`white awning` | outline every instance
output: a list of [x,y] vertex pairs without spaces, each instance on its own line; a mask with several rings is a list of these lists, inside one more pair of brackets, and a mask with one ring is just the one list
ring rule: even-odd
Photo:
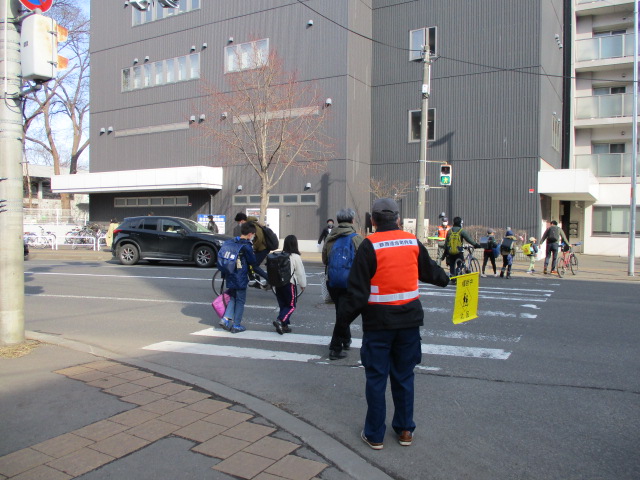
[[70,175],[56,175],[51,178],[51,188],[53,193],[90,193],[123,192],[161,191],[174,190],[220,190],[223,186],[223,167],[191,166],[193,167],[184,167],[132,170],[90,173]]

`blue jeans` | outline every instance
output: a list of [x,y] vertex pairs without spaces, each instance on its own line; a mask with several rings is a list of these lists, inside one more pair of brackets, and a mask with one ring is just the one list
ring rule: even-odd
[[544,264],[544,268],[547,269],[549,261],[552,256],[551,267],[552,271],[556,270],[556,266],[559,246],[559,243],[555,242],[556,243],[549,243],[547,240],[546,250],[546,254]]
[[361,359],[366,373],[366,387],[365,391],[368,408],[365,421],[364,434],[371,442],[382,443],[386,429],[385,421],[386,413],[385,391],[388,377],[390,377],[391,389],[395,410],[392,422],[392,427],[397,434],[405,430],[413,432],[416,426],[413,419],[414,399],[414,368],[421,360],[421,340],[418,326],[404,329],[372,331],[364,331],[361,350]]
[[229,289],[230,300],[225,310],[224,317],[228,318],[233,320],[234,325],[240,325],[242,320],[245,305],[246,301],[247,292],[246,288],[244,289]]

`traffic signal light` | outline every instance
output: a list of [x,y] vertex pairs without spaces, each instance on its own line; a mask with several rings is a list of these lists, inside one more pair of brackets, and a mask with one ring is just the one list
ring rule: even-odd
[[69,60],[58,55],[58,43],[67,40],[68,30],[59,26],[55,20],[40,14],[32,14],[24,19],[22,23],[21,40],[21,64],[22,76],[24,80],[33,80],[39,82],[46,82],[56,77],[58,71],[66,68]]
[[445,186],[447,186],[451,185],[451,165],[449,164],[443,164],[440,168],[440,185]]

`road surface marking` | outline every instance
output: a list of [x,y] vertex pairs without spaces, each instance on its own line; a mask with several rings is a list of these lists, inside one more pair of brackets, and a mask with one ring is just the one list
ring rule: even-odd
[[241,358],[261,360],[277,360],[286,361],[307,362],[315,360],[319,360],[323,357],[316,355],[311,355],[251,348],[247,348],[182,342],[170,341],[165,341],[142,347],[146,350],[205,355],[237,358]]

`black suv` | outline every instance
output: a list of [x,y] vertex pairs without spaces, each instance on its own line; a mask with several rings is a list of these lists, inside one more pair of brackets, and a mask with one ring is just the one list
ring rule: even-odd
[[231,237],[225,235],[213,234],[207,228],[192,220],[175,217],[155,216],[128,217],[114,231],[114,238],[112,246],[112,253],[124,265],[134,265],[140,260],[146,260],[152,263],[160,261],[174,261],[195,262],[196,266],[204,268],[215,266],[217,258],[217,253],[223,242]]

